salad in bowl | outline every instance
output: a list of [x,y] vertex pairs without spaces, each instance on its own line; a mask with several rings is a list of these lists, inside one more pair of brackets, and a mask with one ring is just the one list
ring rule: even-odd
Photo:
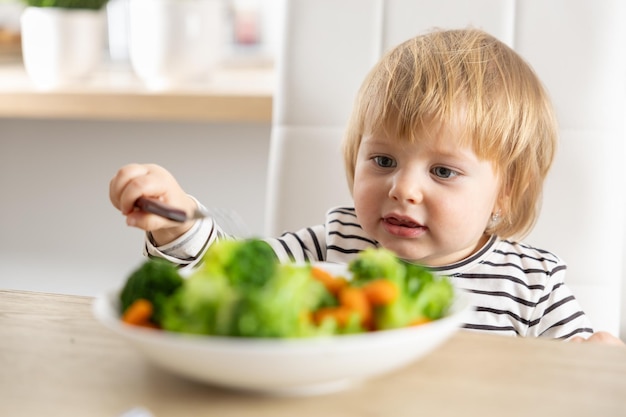
[[199,266],[187,276],[182,276],[176,267],[164,260],[150,258],[128,277],[123,287],[98,297],[94,304],[94,314],[98,320],[136,346],[150,361],[170,371],[201,381],[230,388],[280,394],[307,394],[332,391],[396,369],[413,361],[435,348],[459,328],[468,309],[466,298],[445,276],[436,276],[425,267],[404,262],[385,249],[369,249],[360,253],[347,265],[324,263],[279,263],[270,245],[259,239],[218,241],[208,250]]

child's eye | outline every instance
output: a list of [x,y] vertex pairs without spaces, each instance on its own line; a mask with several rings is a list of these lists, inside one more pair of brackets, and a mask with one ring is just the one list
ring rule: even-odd
[[455,171],[451,169],[444,167],[433,167],[432,172],[435,176],[439,178],[445,179],[454,178],[452,177],[458,176],[458,172]]
[[374,162],[380,167],[384,168],[388,168],[395,167],[396,163],[394,159],[386,156],[377,156],[373,158]]

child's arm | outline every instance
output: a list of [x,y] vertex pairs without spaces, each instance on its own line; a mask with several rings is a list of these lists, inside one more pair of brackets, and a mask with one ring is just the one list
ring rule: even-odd
[[150,164],[131,164],[121,167],[110,182],[109,190],[111,203],[126,216],[126,224],[151,232],[153,239],[157,245],[162,245],[172,241],[186,232],[192,227],[193,221],[186,222],[181,224],[137,209],[135,203],[139,197],[143,196],[158,199],[172,206],[191,214],[196,207],[196,203],[180,186],[171,173],[158,165]]

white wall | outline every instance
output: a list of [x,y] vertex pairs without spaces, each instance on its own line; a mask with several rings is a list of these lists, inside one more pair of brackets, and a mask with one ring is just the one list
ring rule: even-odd
[[130,271],[142,261],[142,233],[125,225],[123,217],[111,205],[108,198],[108,183],[119,167],[129,162],[152,162],[161,164],[171,170],[185,189],[209,206],[234,208],[244,219],[254,234],[263,232],[267,162],[270,124],[245,124],[241,125],[196,123],[17,120],[0,119],[0,288],[8,288],[91,295],[119,285]]

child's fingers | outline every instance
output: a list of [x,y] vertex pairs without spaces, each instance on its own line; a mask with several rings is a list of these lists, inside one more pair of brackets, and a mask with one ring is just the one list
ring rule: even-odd
[[196,202],[187,195],[169,171],[156,164],[128,164],[119,169],[116,174],[110,182],[109,189],[110,199],[112,203],[126,218],[127,225],[151,232],[156,240],[157,232],[166,231],[165,235],[160,235],[161,241],[171,241],[171,237],[178,237],[191,227],[192,221],[184,224],[178,223],[160,216],[142,211],[135,206],[137,199],[143,196],[160,200],[186,212],[192,212],[196,206]]
[[[174,203],[173,205],[177,207],[180,203],[188,203],[188,198],[171,174],[160,166],[152,164],[131,164],[121,169],[115,179],[111,193],[117,200],[117,207],[123,214],[128,215],[135,209],[135,203],[139,197],[145,196],[153,198],[157,198],[165,202]],[[177,196],[177,201],[172,201],[173,196]]]
[[[112,203],[118,210],[125,214],[129,212],[131,207],[128,207],[128,203],[125,203],[123,199],[124,194],[129,184],[136,178],[147,175],[149,171],[147,166],[140,164],[128,164],[119,169],[115,175],[111,180],[109,186],[109,196]],[[126,196],[128,199],[128,194]]]
[[137,209],[126,215],[126,225],[134,227],[147,231],[155,231],[163,229],[175,227],[179,225],[179,223],[174,222],[157,215],[141,211]]

